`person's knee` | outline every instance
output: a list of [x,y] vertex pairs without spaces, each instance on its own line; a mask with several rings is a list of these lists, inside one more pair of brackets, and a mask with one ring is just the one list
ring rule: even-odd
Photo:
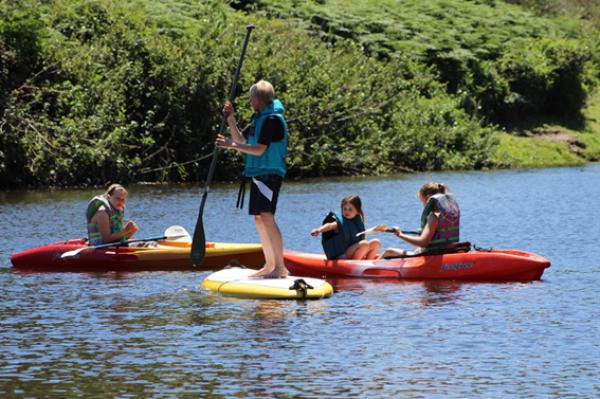
[[368,241],[360,241],[356,249],[356,251],[365,251],[369,249],[370,245]]
[[263,224],[264,224],[267,226],[273,226],[277,223],[275,223],[274,215],[271,213],[261,213],[260,216]]

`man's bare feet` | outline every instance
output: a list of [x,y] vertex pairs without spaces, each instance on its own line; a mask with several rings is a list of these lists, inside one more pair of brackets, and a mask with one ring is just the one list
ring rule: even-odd
[[289,271],[283,266],[271,268],[266,265],[255,273],[249,276],[249,277],[272,278],[284,278],[289,275]]
[[277,266],[272,272],[269,276],[271,278],[286,278],[290,274],[286,267],[284,266]]
[[265,264],[264,266],[255,273],[249,276],[250,277],[265,277],[270,275],[274,271],[274,267],[272,266],[268,266]]

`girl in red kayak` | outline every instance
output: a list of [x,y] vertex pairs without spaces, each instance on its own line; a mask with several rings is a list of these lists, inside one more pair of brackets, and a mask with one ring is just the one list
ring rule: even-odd
[[381,258],[386,257],[403,256],[411,254],[422,253],[426,254],[428,251],[442,249],[459,242],[459,233],[460,211],[458,204],[450,192],[445,184],[432,182],[428,182],[422,186],[417,195],[424,207],[421,217],[421,232],[419,236],[408,235],[402,232],[398,226],[393,226],[394,234],[401,239],[417,247],[416,251],[411,253],[403,249],[395,248],[387,248],[381,256]]
[[378,251],[381,245],[380,241],[376,239],[366,240],[364,234],[365,228],[364,224],[365,218],[362,208],[362,203],[359,195],[349,195],[342,200],[341,205],[341,214],[337,214],[330,212],[325,219],[322,226],[311,231],[311,236],[317,236],[323,232],[322,241],[324,251],[328,259],[376,259]]
[[127,192],[124,187],[119,184],[112,184],[103,195],[94,197],[88,204],[86,214],[89,245],[97,245],[121,241],[125,241],[135,234],[139,230],[134,221],[129,221],[124,226],[124,214]]

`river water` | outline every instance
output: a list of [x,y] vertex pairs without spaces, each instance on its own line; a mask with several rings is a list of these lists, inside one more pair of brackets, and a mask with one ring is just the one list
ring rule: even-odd
[[[553,262],[540,281],[529,283],[401,282],[397,281],[334,280],[335,296],[314,302],[225,299],[208,294],[198,287],[207,272],[104,273],[100,274],[66,273],[21,274],[10,271],[10,253],[46,243],[84,236],[84,207],[96,190],[12,191],[0,193],[0,397],[92,397],[311,398],[600,397],[600,226],[600,163],[583,167],[509,171],[414,174],[380,178],[352,178],[284,183],[277,215],[287,249],[320,251],[320,240],[309,235],[329,210],[337,210],[342,197],[353,192],[361,196],[369,225],[385,223],[409,230],[417,229],[421,206],[414,194],[428,179],[448,183],[462,207],[461,237],[482,247],[515,248],[539,253]],[[169,225],[180,225],[193,232],[201,190],[197,187],[136,185],[129,188],[128,215],[140,225],[139,237],[160,235]],[[210,191],[203,219],[209,241],[258,242],[251,217],[235,208],[236,185],[218,185]],[[385,246],[404,246],[389,235],[379,235]]]

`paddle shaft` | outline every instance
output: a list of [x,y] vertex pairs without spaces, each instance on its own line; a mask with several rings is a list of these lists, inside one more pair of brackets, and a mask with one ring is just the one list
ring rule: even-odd
[[94,246],[88,246],[71,251],[66,252],[61,255],[61,258],[66,258],[77,255],[79,253],[86,250],[92,250],[105,248],[112,247],[118,247],[126,245],[130,243],[138,242],[155,241],[160,241],[168,239],[175,239],[187,236],[183,235],[167,236],[163,235],[164,236],[160,236],[142,239],[128,240],[124,242],[120,241],[102,244]]
[[[364,234],[371,234],[379,232],[393,233],[394,231],[394,229],[388,228],[384,230],[366,230],[356,235],[357,236]],[[412,235],[419,235],[422,233],[415,231],[401,231],[402,233]]]
[[[415,231],[401,231],[401,233],[411,235],[419,235],[422,233]],[[395,231],[392,229],[386,229],[385,233],[386,232],[388,232],[392,233]]]
[[[205,250],[206,240],[203,225],[203,213],[208,193],[214,174],[218,157],[218,148],[215,144],[212,155],[212,158],[202,196],[196,225],[192,243],[191,256],[193,265],[201,265],[205,256]],[[238,64],[233,78],[228,97],[229,101],[233,102],[237,86],[237,81],[239,77],[251,32],[254,28],[254,25],[248,25]],[[223,134],[226,126],[227,118],[227,114],[223,113],[221,124],[219,130],[219,134]]]
[[160,236],[143,239],[137,239],[124,241],[124,242],[120,241],[92,246],[91,246],[87,248],[94,249],[99,249],[114,246],[123,246],[134,242],[157,241],[166,240],[167,238],[171,238],[175,239],[176,238],[183,237],[183,235],[181,235],[170,237],[166,236],[162,235],[164,236]]

